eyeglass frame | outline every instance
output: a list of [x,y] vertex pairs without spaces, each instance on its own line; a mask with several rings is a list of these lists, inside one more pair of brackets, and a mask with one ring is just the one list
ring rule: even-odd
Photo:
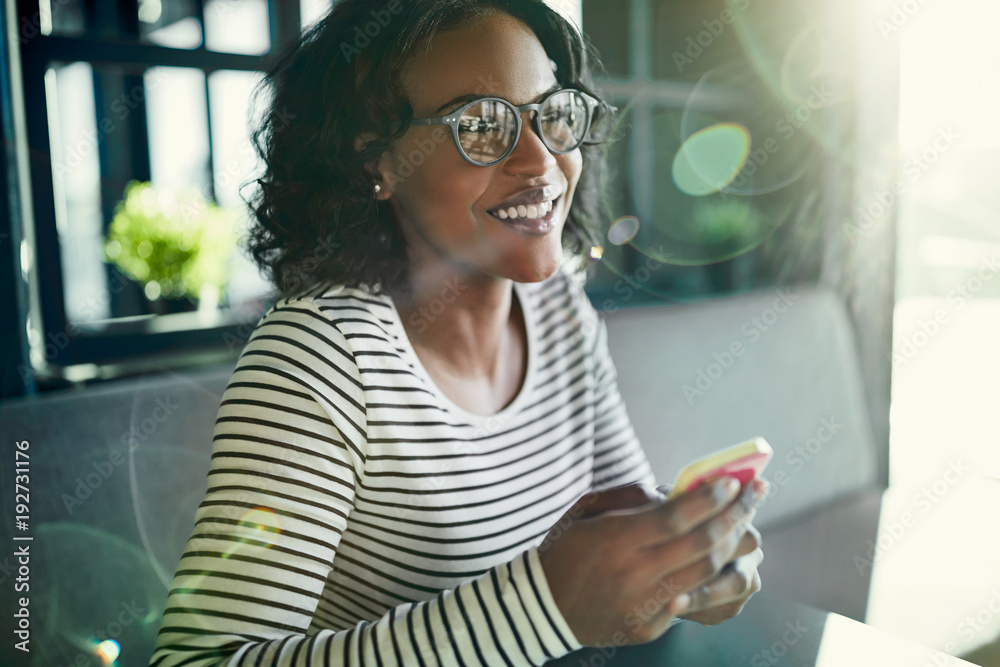
[[[444,116],[415,119],[411,121],[410,126],[450,125],[453,140],[460,155],[471,164],[484,167],[493,166],[507,158],[515,149],[519,141],[523,125],[522,114],[526,111],[535,111],[531,122],[538,136],[547,149],[556,154],[568,154],[579,148],[587,138],[593,123],[594,112],[602,106],[602,101],[583,91],[575,88],[562,88],[552,92],[539,102],[516,106],[504,98],[488,96],[472,100]],[[488,163],[477,162],[467,155],[461,144],[459,133],[459,123],[462,116],[469,107],[488,101],[499,102],[514,112],[516,123],[516,131],[511,145],[503,155]],[[570,150],[558,150],[551,147],[545,138],[540,125],[541,108],[554,96],[566,92],[577,93],[587,106],[587,123],[581,139]]]

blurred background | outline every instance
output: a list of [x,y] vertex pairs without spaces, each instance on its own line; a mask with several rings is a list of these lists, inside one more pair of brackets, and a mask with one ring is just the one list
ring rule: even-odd
[[[865,589],[857,602],[801,594],[803,600],[982,665],[1000,665],[1000,535],[996,518],[1000,465],[1000,261],[1000,188],[990,185],[1000,153],[1000,44],[994,35],[1000,8],[993,0],[849,0],[569,0],[553,3],[582,27],[604,59],[598,86],[621,113],[604,188],[606,237],[589,252],[600,262],[587,288],[594,305],[612,321],[639,321],[640,313],[671,312],[787,289],[831,293],[846,315],[850,367],[856,369],[871,470],[863,481],[879,489],[870,550],[856,549],[841,564],[863,576]],[[328,12],[330,0],[6,0],[0,93],[3,134],[0,245],[2,400],[6,436],[20,406],[130,388],[129,381],[231,368],[254,325],[271,304],[268,286],[238,247],[259,166],[249,141],[250,95],[271,55]],[[157,510],[146,500],[134,505],[139,537],[119,550],[138,564],[151,560],[148,603],[129,632],[158,627],[156,602],[178,547],[142,526]],[[57,526],[67,544],[109,544],[77,516]],[[667,360],[686,352],[665,347],[675,329],[644,329],[643,351]],[[782,392],[781,376],[762,363],[742,394]],[[126,492],[135,501],[136,478],[148,485],[164,461],[153,457],[131,467]],[[722,338],[741,341],[771,326],[740,316]],[[774,348],[795,355],[809,351],[810,339],[801,335]],[[214,417],[219,395],[199,393],[206,419]],[[47,501],[66,513],[61,486]],[[203,484],[202,457],[186,469]],[[182,517],[171,529],[185,538],[190,527]],[[685,409],[679,381],[669,400]],[[53,652],[51,664],[74,657],[71,650]],[[59,483],[72,488],[75,472]]]

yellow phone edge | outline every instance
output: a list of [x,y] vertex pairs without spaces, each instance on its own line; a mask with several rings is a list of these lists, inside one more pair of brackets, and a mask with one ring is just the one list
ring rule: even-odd
[[763,437],[759,436],[713,453],[689,463],[680,471],[673,486],[668,494],[668,498],[676,497],[682,493],[681,489],[686,489],[691,482],[717,468],[744,457],[759,453],[768,454],[773,454],[773,449]]

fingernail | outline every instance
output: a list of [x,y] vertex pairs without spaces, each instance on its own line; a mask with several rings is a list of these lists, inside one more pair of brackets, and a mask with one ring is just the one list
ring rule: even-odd
[[741,486],[740,482],[736,478],[732,477],[727,477],[724,484],[724,488],[728,495],[733,496],[740,490]]
[[690,606],[690,595],[685,593],[676,597],[673,602],[674,615],[684,612]]

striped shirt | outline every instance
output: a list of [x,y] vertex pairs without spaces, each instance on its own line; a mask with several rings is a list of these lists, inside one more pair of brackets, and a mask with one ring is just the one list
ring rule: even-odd
[[604,322],[590,304],[580,282],[562,269],[545,282],[513,285],[524,315],[528,339],[526,380],[515,400],[494,416],[476,415],[456,405],[436,386],[413,350],[391,297],[371,290],[328,285],[276,303],[259,322],[242,353],[222,399],[216,423],[206,497],[196,512],[194,528],[172,583],[151,665],[538,665],[582,647],[552,599],[537,550],[545,535],[579,497],[591,490],[655,480],[619,395]]

